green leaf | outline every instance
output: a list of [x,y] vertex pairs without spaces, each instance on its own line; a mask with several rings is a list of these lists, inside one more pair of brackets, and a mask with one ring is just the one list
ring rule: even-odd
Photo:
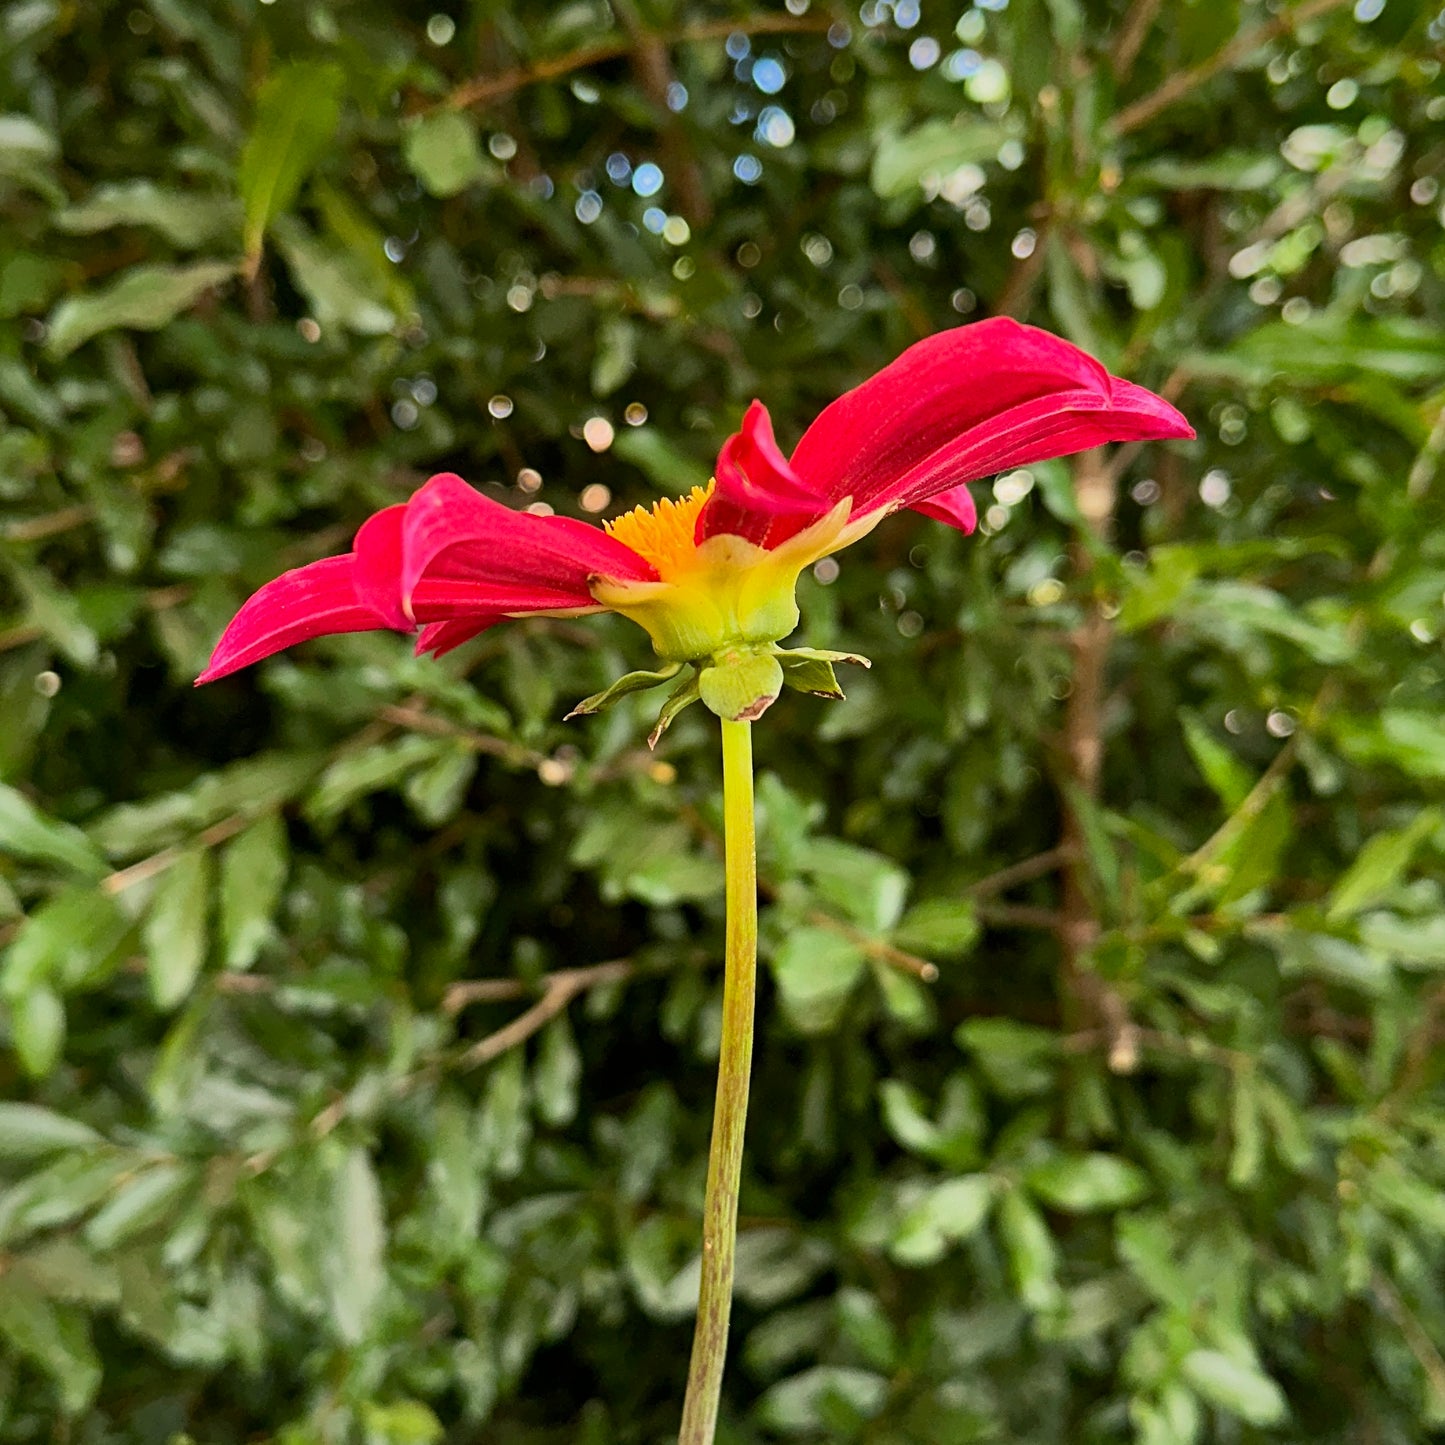
[[222,856],[219,892],[219,930],[225,968],[244,970],[253,964],[272,930],[272,921],[281,898],[289,866],[289,842],[285,824],[279,813],[265,814],[230,843]]
[[84,1235],[87,1243],[94,1249],[106,1251],[174,1217],[181,1202],[194,1189],[195,1177],[191,1167],[175,1163],[159,1162],[124,1183],[86,1225]]
[[1011,1190],[1003,1195],[998,1214],[998,1225],[1016,1291],[1024,1306],[1035,1312],[1051,1312],[1063,1304],[1063,1295],[1057,1280],[1058,1251],[1046,1222],[1021,1191]]
[[130,269],[106,287],[63,299],[49,316],[46,348],[52,359],[61,360],[89,339],[103,332],[119,329],[156,330],[165,327],[207,293],[236,275],[237,266],[231,262],[205,261],[186,266],[144,265]]
[[58,1062],[66,1037],[66,1016],[63,1001],[53,989],[37,984],[12,1001],[10,1008],[10,1033],[15,1052],[25,1072],[32,1078],[41,1078],[49,1074]]
[[467,113],[450,109],[439,109],[408,124],[403,131],[403,152],[406,163],[430,195],[440,198],[456,195],[473,184],[494,177],[497,169],[483,156],[472,119]]
[[560,1127],[569,1124],[577,1114],[578,1088],[582,1073],[582,1062],[569,1018],[565,1011],[542,1031],[532,1079],[539,1117],[551,1127]]
[[102,1372],[83,1314],[79,1310],[47,1299],[35,1284],[18,1271],[12,1270],[0,1276],[0,1332],[15,1350],[38,1366],[54,1382],[64,1414],[76,1416],[89,1406],[101,1384]]
[[895,863],[881,854],[832,838],[812,838],[804,843],[799,860],[802,870],[809,876],[820,899],[840,910],[865,927],[881,933],[893,928],[901,917],[910,881],[907,873]]
[[305,803],[303,811],[309,821],[327,823],[363,797],[398,785],[414,771],[454,751],[452,739],[411,735],[389,743],[375,745],[340,757],[325,770]]
[[819,1365],[775,1384],[764,1393],[756,1408],[759,1421],[768,1429],[789,1436],[826,1432],[830,1438],[855,1438],[858,1425],[880,1414],[888,1397],[888,1379],[871,1371],[837,1365]]
[[218,237],[230,234],[239,238],[241,211],[233,197],[219,193],[188,193],[165,188],[146,178],[96,185],[81,202],[67,207],[54,218],[58,228],[72,234],[89,234],[120,226],[138,226],[155,230],[180,249],[195,249]]
[[191,991],[205,961],[208,947],[207,929],[214,872],[213,859],[209,849],[197,848],[184,852],[163,875],[143,927],[151,994],[156,1007],[167,1012],[178,1006]]
[[608,316],[600,327],[598,345],[592,368],[591,385],[593,394],[600,398],[609,396],[625,383],[637,368],[638,332],[636,326],[624,316]]
[[669,495],[684,495],[694,487],[705,486],[709,479],[708,468],[683,451],[658,428],[653,426],[619,429],[611,450],[625,462],[640,469],[658,489]]
[[1405,827],[1379,833],[1367,840],[1349,868],[1336,884],[1332,892],[1327,918],[1332,923],[1349,917],[1386,898],[1398,885],[1419,847],[1439,826],[1441,813],[1435,808],[1425,808]]
[[104,860],[87,837],[78,828],[46,817],[22,794],[12,787],[0,783],[0,851],[19,858],[56,864],[91,879],[97,879],[109,871]]
[[295,61],[282,67],[266,79],[258,91],[253,124],[240,158],[238,182],[244,210],[243,247],[252,269],[259,258],[265,234],[274,220],[291,206],[303,182],[328,149],[338,125],[345,80],[343,69],[333,62]]
[[1255,779],[1252,773],[1228,747],[1218,741],[1197,716],[1191,713],[1182,713],[1181,720],[1187,745],[1197,767],[1228,812],[1234,812],[1253,786]]
[[290,217],[278,217],[270,227],[297,286],[306,297],[314,318],[324,332],[343,327],[362,336],[384,336],[396,327],[398,318],[365,267],[341,247],[320,241],[300,222]]
[[444,752],[428,765],[410,774],[403,785],[404,794],[419,819],[432,829],[452,820],[461,811],[477,768],[477,753],[461,739],[455,739],[450,751]]
[[947,960],[962,958],[972,951],[982,932],[973,903],[965,897],[923,899],[906,912],[893,932],[892,940],[899,947],[931,958]]
[[[1424,917],[1407,917],[1383,911],[1368,914],[1360,922],[1360,936],[1372,954],[1386,955],[1407,968],[1437,970],[1445,968],[1445,914],[1438,913]],[[1382,964],[1376,963],[1377,973],[1388,978],[1388,972]]]
[[59,140],[27,114],[0,114],[0,155],[3,159],[4,174],[18,174],[12,167],[34,164],[47,164],[59,159],[61,150]]
[[1057,1040],[1050,1031],[1006,1019],[977,1018],[964,1021],[954,1034],[958,1045],[974,1056],[981,1071],[997,1092],[1008,1098],[1022,1098],[1046,1092],[1053,1087],[1057,1068]]
[[1148,1194],[1150,1187],[1148,1176],[1136,1165],[1115,1155],[1100,1153],[1057,1155],[1030,1169],[1024,1178],[1030,1191],[1051,1207],[1070,1213],[1079,1213],[1120,1208],[1136,1203]]
[[70,1224],[103,1201],[136,1166],[135,1157],[109,1148],[86,1149],[63,1153],[0,1194],[0,1241],[8,1245],[34,1234],[58,1229]]
[[96,983],[109,975],[130,932],[132,925],[109,892],[78,885],[62,890],[30,913],[4,958],[4,972],[0,987],[6,997],[18,998],[40,984],[55,984],[62,992]]
[[427,1406],[416,1400],[405,1400],[384,1404],[365,1401],[360,1412],[363,1431],[362,1445],[434,1445],[445,1437],[445,1429],[434,1413]]
[[83,1149],[103,1142],[103,1136],[86,1123],[35,1104],[0,1101],[0,1161],[28,1161],[58,1152]]
[[756,721],[780,695],[783,685],[782,669],[777,659],[769,653],[747,652],[728,652],[718,656],[710,664],[702,666],[698,674],[699,694],[704,705],[722,719],[729,721]]
[[982,1227],[992,1207],[995,1191],[993,1180],[985,1174],[974,1174],[944,1181],[931,1187],[906,1212],[889,1246],[889,1254],[901,1264],[912,1266],[932,1265],[942,1259],[951,1245],[970,1237]]
[[354,1344],[366,1337],[375,1326],[374,1312],[386,1279],[384,1263],[386,1236],[383,1206],[378,1182],[366,1151],[355,1147],[347,1152],[330,1180],[333,1211],[331,1246],[325,1257],[325,1275],[332,1316],[341,1339]]
[[773,954],[772,967],[786,1013],[796,1026],[806,1033],[828,1032],[840,1019],[848,999],[866,970],[866,955],[862,948],[837,932],[820,927],[804,926],[791,929]]
[[1286,1418],[1288,1409],[1284,1395],[1276,1383],[1253,1364],[1242,1362],[1217,1350],[1196,1348],[1184,1357],[1181,1369],[1186,1380],[1203,1398],[1257,1426],[1264,1427],[1278,1424]]
[[931,119],[903,135],[887,134],[880,141],[872,162],[870,181],[875,194],[886,200],[907,195],[930,177],[938,184],[967,164],[975,166],[995,160],[1001,144],[1010,136],[1011,130],[995,122],[976,119],[964,113],[954,119]]

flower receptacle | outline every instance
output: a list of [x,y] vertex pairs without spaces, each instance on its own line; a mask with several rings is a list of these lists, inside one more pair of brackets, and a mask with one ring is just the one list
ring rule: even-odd
[[699,671],[700,698],[712,712],[727,721],[756,721],[782,692],[784,671],[772,650],[730,649],[717,655]]

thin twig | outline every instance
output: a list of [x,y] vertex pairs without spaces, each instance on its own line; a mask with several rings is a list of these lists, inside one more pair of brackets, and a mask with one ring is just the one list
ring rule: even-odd
[[94,508],[88,504],[75,504],[50,513],[9,523],[4,527],[2,535],[6,541],[23,543],[44,539],[73,529],[89,522],[94,517]]
[[675,80],[667,45],[661,37],[647,30],[632,0],[611,0],[612,8],[631,38],[630,63],[639,86],[651,102],[657,114],[662,145],[664,169],[672,181],[678,200],[680,212],[695,230],[705,226],[712,216],[713,210],[706,188],[702,169],[680,118],[671,108],[668,99]]
[[378,710],[378,719],[412,730],[455,739],[474,752],[539,769],[552,760],[545,754],[512,741],[466,728],[442,716],[428,712],[422,707],[410,703],[385,705]]
[[[1257,1066],[1258,1060],[1246,1052],[1215,1044],[1201,1037],[1181,1037],[1146,1028],[1135,1028],[1134,1041],[1141,1051],[1159,1053],[1200,1061],[1211,1062],[1235,1072]],[[1113,1049],[1108,1029],[1097,1028],[1078,1031],[1061,1037],[1059,1046],[1066,1054],[1088,1053],[1106,1045]]]
[[936,981],[939,971],[936,965],[918,956],[901,949],[822,910],[811,910],[806,918],[810,924],[836,933],[847,938],[865,953],[894,968],[930,983]]
[[1377,1270],[1372,1277],[1372,1290],[1381,1306],[1397,1325],[1425,1375],[1436,1398],[1436,1408],[1445,1408],[1445,1360],[1428,1331],[1391,1282],[1382,1272]]
[[633,975],[637,967],[630,959],[620,959],[583,968],[560,970],[544,977],[542,995],[535,1003],[507,1025],[472,1044],[461,1054],[457,1062],[460,1068],[477,1067],[491,1061],[520,1044],[562,1012],[575,997],[591,988],[622,981]]
[[964,890],[965,896],[976,899],[1004,891],[1016,885],[1049,874],[1072,860],[1072,855],[1065,846],[1060,845],[1005,867],[967,886]]
[[1160,9],[1161,0],[1134,0],[1116,39],[1110,58],[1111,71],[1117,84],[1126,80]]
[[[1096,973],[1092,959],[1103,930],[1094,905],[1085,810],[1099,798],[1101,784],[1106,675],[1113,630],[1099,597],[1086,600],[1084,617],[1069,639],[1074,662],[1072,686],[1064,717],[1062,762],[1066,784],[1061,790],[1063,813],[1062,846],[1070,856],[1063,875],[1062,908],[1057,930],[1063,965],[1062,981],[1066,1022],[1076,1005],[1083,1005],[1109,1033],[1109,1068],[1118,1073],[1131,1072],[1138,1062],[1138,1032],[1121,994]],[[1083,525],[1098,542],[1106,541],[1112,530],[1118,485],[1100,449],[1082,453],[1074,468],[1075,488]],[[1092,566],[1090,549],[1078,540],[1071,549],[1075,576],[1086,578]]]
[[1412,503],[1423,500],[1439,468],[1442,455],[1445,451],[1445,404],[1442,404],[1430,433],[1413,462],[1407,477],[1407,497]]
[[[628,54],[635,43],[630,36],[596,43],[496,75],[476,78],[454,89],[441,104],[450,109],[461,109],[503,96],[532,84],[555,79]],[[827,30],[833,21],[826,15],[795,17],[790,15],[764,14],[756,16],[698,23],[669,32],[658,32],[655,38],[662,46],[672,46],[725,38],[734,32],[746,35],[804,33],[817,33]]]
[[976,911],[979,919],[990,926],[1009,928],[1034,929],[1058,934],[1065,921],[1065,915],[1059,911],[1031,906],[983,901],[977,905]]
[[115,895],[168,869],[187,852],[196,847],[208,848],[216,846],[237,834],[253,821],[256,815],[252,813],[237,813],[203,830],[187,842],[166,848],[125,868],[111,873],[100,882],[102,891]]
[[1116,114],[1108,127],[1115,136],[1123,136],[1143,126],[1181,99],[1192,94],[1220,72],[1231,69],[1270,42],[1294,31],[1299,25],[1343,7],[1352,0],[1306,0],[1302,4],[1237,37],[1199,65],[1174,74],[1156,89]]

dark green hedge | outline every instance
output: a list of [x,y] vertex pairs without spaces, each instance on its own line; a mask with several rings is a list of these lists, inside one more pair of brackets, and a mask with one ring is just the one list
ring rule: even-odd
[[986,524],[973,540],[900,517],[803,587],[803,640],[871,655],[844,704],[789,697],[758,728],[766,960],[726,1441],[1421,1443],[1445,1426],[1445,810],[1445,702],[1443,20],[1424,3],[1040,0],[736,7],[679,0],[561,6],[321,0],[13,0],[0,27],[0,1441],[148,1445],[662,1442],[677,1428],[713,1081],[721,934],[715,727],[696,709],[649,755],[646,704],[563,726],[569,705],[648,656],[643,636],[618,620],[514,624],[435,664],[386,634],[315,643],[198,693],[189,684],[239,600],[283,568],[343,548],[359,521],[440,470],[577,515],[687,489],[756,395],[790,445],[817,409],[924,333],[1000,311],[1056,329],[1186,409],[1200,440],[1036,467],[976,488]]

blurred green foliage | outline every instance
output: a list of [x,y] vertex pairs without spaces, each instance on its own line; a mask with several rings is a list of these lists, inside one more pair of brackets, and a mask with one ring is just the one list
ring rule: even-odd
[[582,516],[687,489],[756,394],[790,444],[818,408],[929,330],[1002,310],[1057,329],[1187,410],[1199,442],[1037,467],[977,487],[985,526],[973,540],[906,516],[803,583],[804,642],[870,654],[845,704],[788,696],[759,729],[765,980],[724,1437],[727,1442],[1420,1442],[1445,1432],[1445,663],[1445,340],[1445,98],[1435,0],[1012,0],[739,6],[660,0],[538,6],[350,0],[13,0],[0,17],[0,1441],[152,1445],[660,1442],[675,1428],[690,1332],[718,1015],[721,912],[715,727],[695,709],[649,755],[647,700],[564,727],[572,703],[648,659],[643,636],[616,619],[509,625],[437,664],[387,634],[318,642],[198,693],[189,684],[239,600],[283,568],[342,548],[360,519],[447,468],[508,498]]

